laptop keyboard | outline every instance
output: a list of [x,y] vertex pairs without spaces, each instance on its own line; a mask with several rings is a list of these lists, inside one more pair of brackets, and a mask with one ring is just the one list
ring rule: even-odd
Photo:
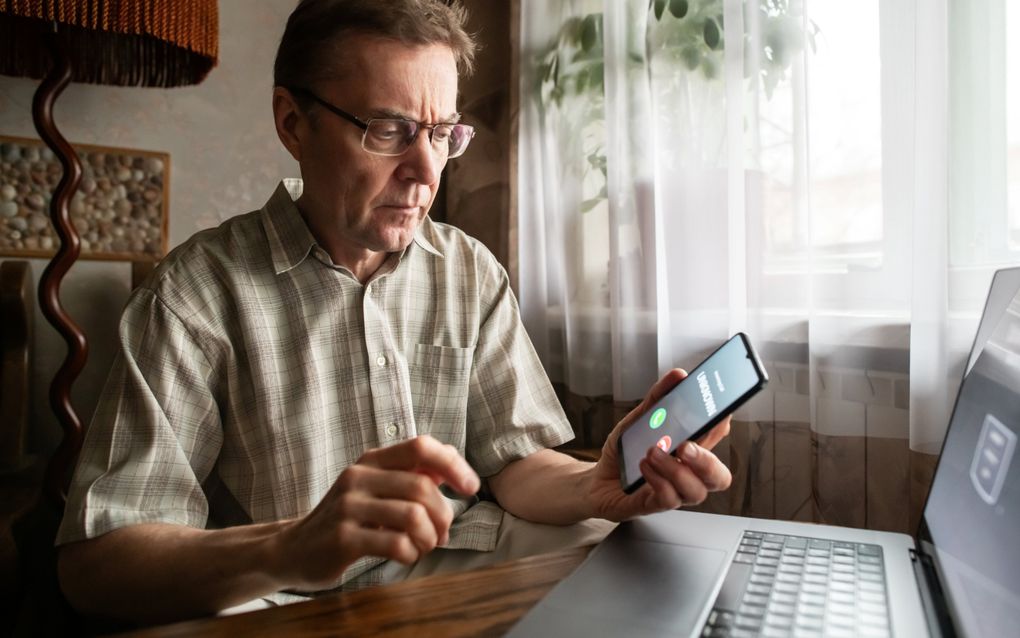
[[878,545],[842,542],[823,539],[745,531],[722,588],[701,634],[703,638],[757,636],[887,637],[891,635],[882,548]]

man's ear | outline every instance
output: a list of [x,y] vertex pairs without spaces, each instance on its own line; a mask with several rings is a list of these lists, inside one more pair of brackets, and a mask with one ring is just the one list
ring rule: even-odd
[[272,104],[276,129],[279,138],[285,147],[296,161],[301,162],[301,128],[308,127],[307,116],[301,108],[290,91],[282,87],[274,87]]

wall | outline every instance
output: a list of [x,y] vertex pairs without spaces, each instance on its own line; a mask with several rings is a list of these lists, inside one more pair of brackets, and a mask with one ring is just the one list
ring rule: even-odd
[[[220,0],[220,62],[201,86],[172,89],[124,88],[71,84],[56,102],[55,119],[68,141],[167,152],[171,155],[169,238],[171,247],[228,217],[260,207],[282,176],[297,176],[297,167],[278,141],[272,122],[270,95],[273,57],[286,20],[297,0]],[[90,350],[89,363],[75,384],[72,397],[77,412],[87,423],[111,362],[116,336],[116,322],[130,289],[130,267],[127,263],[78,261],[63,282],[61,298],[66,309],[87,334]],[[32,407],[34,429],[28,442],[31,450],[48,450],[60,437],[59,428],[47,405],[48,384],[66,353],[63,341],[37,311],[36,320]],[[36,81],[0,76],[0,134],[38,138],[29,114]],[[32,268],[37,282],[46,262],[33,259]]]

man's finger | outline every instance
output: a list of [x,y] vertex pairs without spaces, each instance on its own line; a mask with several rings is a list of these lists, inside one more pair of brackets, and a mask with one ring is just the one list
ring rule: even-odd
[[385,528],[396,532],[405,533],[422,553],[430,551],[436,547],[446,530],[437,528],[424,505],[414,502],[401,500],[372,498],[363,494],[349,495],[344,511],[368,529]]
[[672,485],[682,502],[686,504],[698,504],[704,501],[707,496],[709,490],[700,477],[691,468],[682,463],[678,462],[676,458],[653,446],[647,457],[651,469]]
[[727,417],[696,441],[700,446],[709,450],[714,449],[716,445],[730,433],[731,421],[731,417]]
[[432,477],[438,483],[445,483],[458,492],[464,494],[474,494],[480,487],[480,479],[464,458],[451,446],[445,445],[430,436],[424,435],[384,448],[379,448],[368,451],[359,459],[358,463],[380,468],[422,473]]
[[705,486],[710,491],[720,491],[728,488],[732,480],[731,471],[712,452],[698,445],[692,441],[688,441],[677,450],[677,457],[681,459],[683,465],[689,468]]
[[363,556],[373,556],[395,560],[406,565],[410,565],[419,559],[423,554],[406,534],[386,529],[369,529],[355,525],[346,525],[343,530],[345,542],[349,554],[355,558]]
[[366,494],[371,498],[392,500],[418,504],[423,507],[439,536],[443,535],[452,523],[452,510],[432,479],[419,473],[409,471],[385,470],[376,467],[355,465],[345,471],[340,480],[343,482],[343,492],[350,494]]
[[654,492],[654,502],[653,507],[658,510],[676,509],[682,506],[683,502],[681,497],[672,483],[656,471],[649,459],[645,458],[639,462],[639,467],[648,487]]
[[675,368],[670,370],[659,379],[650,389],[644,400],[646,407],[651,405],[658,401],[677,385],[681,381],[688,376],[686,370]]

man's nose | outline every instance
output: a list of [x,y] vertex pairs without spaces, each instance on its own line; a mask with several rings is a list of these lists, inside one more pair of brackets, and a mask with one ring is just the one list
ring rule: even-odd
[[436,183],[445,164],[445,158],[439,157],[432,146],[430,129],[421,128],[418,135],[401,157],[401,161],[398,171],[398,178],[412,180],[425,185],[431,185]]

